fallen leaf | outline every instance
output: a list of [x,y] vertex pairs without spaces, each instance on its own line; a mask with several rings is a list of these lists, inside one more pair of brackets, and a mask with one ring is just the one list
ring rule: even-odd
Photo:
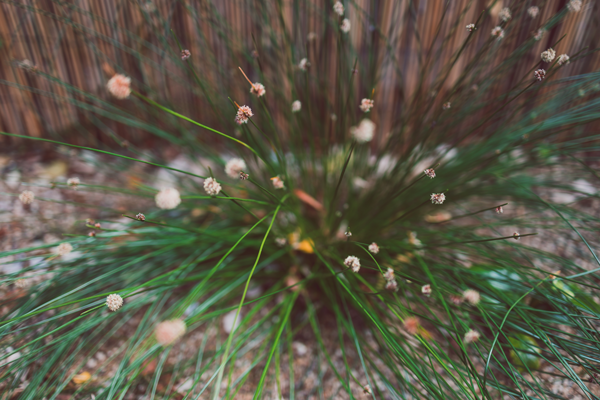
[[86,382],[91,379],[91,374],[88,372],[84,372],[86,371],[74,376],[73,379],[72,379],[75,384],[80,385]]

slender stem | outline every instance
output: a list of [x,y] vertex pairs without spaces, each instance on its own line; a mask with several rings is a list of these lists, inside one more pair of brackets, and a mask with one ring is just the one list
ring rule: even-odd
[[350,158],[357,143],[355,140],[352,144],[347,157],[339,178],[333,197],[331,201],[331,205],[330,209],[334,209],[334,203],[337,197],[338,191],[349,162]]

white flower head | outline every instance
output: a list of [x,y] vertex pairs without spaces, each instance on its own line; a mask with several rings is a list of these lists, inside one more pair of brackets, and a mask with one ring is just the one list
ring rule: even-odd
[[241,172],[247,170],[247,166],[244,160],[240,158],[233,158],[228,160],[225,167],[225,173],[231,178],[235,179],[239,177]]
[[570,0],[570,1],[567,5],[569,11],[574,12],[578,12],[581,10],[582,6],[582,1],[580,0]]
[[284,181],[278,176],[271,178],[272,183],[274,188],[277,189],[284,189]]
[[24,204],[28,205],[32,203],[35,198],[35,194],[31,191],[26,190],[21,193],[18,198]]
[[155,337],[158,343],[163,346],[167,346],[175,342],[185,334],[186,330],[186,325],[184,321],[180,319],[176,319],[174,320],[170,320],[159,323],[155,329]]
[[189,50],[185,49],[183,51],[182,49],[180,56],[182,61],[185,61],[191,57],[191,52]]
[[539,28],[534,35],[534,40],[538,41],[542,39],[546,32],[546,31],[547,30]]
[[395,279],[395,276],[394,271],[392,268],[388,268],[386,272],[385,274],[384,272],[384,278],[386,281],[390,281]]
[[340,28],[343,33],[347,33],[349,32],[351,28],[351,24],[349,20],[350,19],[345,18],[342,22]]
[[107,297],[106,302],[106,304],[109,310],[114,312],[121,308],[123,304],[123,300],[121,296],[117,294],[111,294]]
[[551,48],[550,48],[545,51],[541,53],[541,58],[543,62],[549,63],[553,61],[556,55],[556,51]]
[[295,100],[292,104],[292,112],[299,112],[301,109],[302,105],[300,101],[299,100]]
[[124,99],[130,96],[131,91],[130,86],[131,82],[131,78],[125,76],[121,74],[116,74],[108,81],[107,86],[108,91],[115,97],[119,99]]
[[436,177],[435,170],[433,168],[429,168],[423,171],[426,176],[432,179]]
[[480,336],[481,335],[477,332],[472,330],[469,330],[464,336],[464,342],[467,343],[475,342],[479,340]]
[[303,58],[299,63],[298,66],[302,71],[306,71],[310,66],[311,64],[308,60],[307,58]]
[[77,177],[72,177],[74,178],[69,178],[67,181],[67,185],[73,187],[77,187],[80,183],[80,179]]
[[181,202],[180,194],[177,189],[171,188],[167,188],[158,192],[155,197],[155,202],[158,207],[162,209],[166,209],[167,210],[176,208]]
[[539,13],[539,8],[536,6],[530,6],[527,11],[528,13],[531,18],[536,18]]
[[361,267],[359,258],[358,258],[354,256],[349,256],[345,259],[344,263],[347,267],[351,268],[353,272],[358,273]]
[[557,61],[559,66],[565,65],[570,63],[570,59],[568,55],[566,54],[561,54],[558,58],[558,60]]
[[479,303],[480,299],[480,293],[477,291],[472,289],[468,289],[463,292],[463,299],[473,305],[477,305]]
[[507,6],[500,11],[498,15],[502,21],[506,22],[507,21],[512,17],[510,9]]
[[396,280],[394,279],[390,280],[388,280],[386,284],[385,289],[390,291],[394,291],[394,292],[398,290],[398,284]]
[[534,72],[534,76],[538,81],[542,81],[545,78],[546,72],[544,69],[539,69]]
[[359,143],[366,143],[371,141],[374,135],[375,129],[376,127],[374,122],[369,119],[365,118],[360,122],[358,126],[350,128],[350,132],[354,139]]
[[374,254],[378,254],[380,249],[379,250],[379,245],[378,247],[377,243],[373,242],[368,246],[368,250],[372,253]]
[[359,107],[360,108],[362,112],[366,113],[370,112],[374,105],[374,100],[363,98]]
[[339,1],[338,1],[334,4],[333,8],[334,12],[340,16],[343,16],[344,12],[344,8],[343,4]]
[[444,109],[442,110],[447,110],[451,108],[451,102],[445,102],[442,107]]
[[213,196],[214,196],[218,195],[221,189],[221,186],[214,178],[210,177],[204,180],[204,189],[208,195]]
[[476,28],[474,24],[473,23],[469,23],[471,24],[466,25],[466,29],[470,32],[473,32]]
[[261,97],[265,95],[266,91],[265,86],[260,83],[255,83],[251,86],[250,93],[254,94],[258,97]]
[[504,38],[504,30],[499,26],[497,26],[491,30],[491,35],[495,37],[499,40],[503,38]]
[[429,284],[422,286],[421,290],[422,294],[428,297],[430,296],[432,292],[431,285]]
[[445,200],[445,194],[443,193],[433,193],[432,192],[431,197],[432,204],[436,204],[438,205],[443,204],[443,203]]
[[235,122],[239,125],[244,124],[242,123],[247,123],[249,118],[253,116],[253,112],[249,106],[244,105],[239,107],[237,113],[236,112]]
[[73,249],[72,245],[70,243],[64,242],[66,243],[62,243],[55,248],[54,251],[58,256],[63,256],[69,254]]

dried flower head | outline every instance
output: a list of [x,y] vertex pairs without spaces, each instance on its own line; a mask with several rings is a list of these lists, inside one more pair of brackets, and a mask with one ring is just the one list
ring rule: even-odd
[[545,78],[546,72],[544,69],[539,69],[534,72],[534,76],[538,81],[542,81]]
[[376,126],[374,122],[369,119],[365,118],[360,122],[358,126],[350,128],[350,132],[354,139],[359,143],[363,143],[370,142],[373,138]]
[[510,9],[508,7],[504,7],[506,8],[501,9],[498,15],[501,20],[505,22],[509,20],[512,17]]
[[66,243],[66,242],[58,245],[54,250],[55,253],[59,256],[63,256],[69,254],[73,249],[72,245],[70,243]]
[[344,263],[345,265],[353,270],[353,272],[358,273],[361,267],[359,258],[358,258],[354,256],[349,256],[345,259]]
[[295,100],[292,104],[292,112],[299,112],[301,109],[302,105],[300,101],[299,100]]
[[342,22],[340,28],[342,32],[347,33],[350,31],[351,27],[351,25],[349,19],[345,18]]
[[368,246],[368,250],[372,253],[374,254],[378,254],[380,249],[379,250],[379,245],[378,247],[377,243],[373,242]]
[[344,12],[344,8],[343,4],[339,1],[338,1],[334,4],[333,8],[334,12],[340,16],[343,16]]
[[280,247],[282,247],[286,245],[287,241],[285,238],[281,237],[275,239],[276,244]]
[[432,179],[436,177],[435,170],[433,168],[429,168],[423,171],[425,175]]
[[131,83],[131,78],[125,76],[121,74],[116,74],[108,81],[107,86],[108,91],[115,97],[119,99],[124,99],[130,96],[131,91],[130,87]]
[[394,279],[390,280],[388,280],[386,284],[385,289],[390,291],[394,291],[394,292],[398,290],[398,285],[396,280]]
[[529,16],[532,18],[536,18],[539,13],[539,8],[536,6],[530,6],[527,11]]
[[144,214],[140,213],[139,212],[136,216],[136,219],[140,221],[145,221],[146,218]]
[[155,337],[158,343],[163,346],[167,346],[173,343],[184,335],[186,331],[186,325],[184,321],[180,319],[173,320],[169,320],[159,323],[155,329]]
[[366,385],[363,389],[363,394],[370,396],[372,396],[372,390],[370,386],[371,385]]
[[447,110],[451,108],[451,102],[445,102],[442,106],[443,110]]
[[568,55],[566,54],[561,54],[558,58],[558,60],[557,61],[559,66],[565,65],[570,63],[570,59]]
[[221,189],[221,186],[214,178],[210,177],[204,180],[204,189],[208,195],[213,196],[217,196]]
[[567,5],[569,11],[574,12],[578,12],[581,10],[582,6],[582,1],[580,0],[570,0],[570,1]]
[[546,33],[545,29],[539,29],[535,32],[534,37],[534,39],[537,41],[541,40],[545,34]]
[[472,330],[469,330],[464,336],[464,342],[467,343],[475,342],[479,340],[480,336],[481,335],[477,332]]
[[278,176],[271,178],[272,183],[274,188],[277,189],[284,189],[284,181]]
[[406,318],[403,323],[404,328],[408,333],[412,335],[416,335],[418,332],[420,325],[419,319],[416,317],[412,316]]
[[111,294],[107,297],[106,302],[106,304],[109,310],[114,312],[121,308],[123,304],[123,300],[121,296],[117,294]]
[[73,187],[77,187],[80,183],[80,179],[77,177],[72,177],[74,178],[69,178],[67,181],[67,185]]
[[392,268],[388,268],[386,272],[384,274],[384,278],[386,281],[390,281],[395,279],[395,276],[394,271]]
[[249,176],[249,174],[245,173],[242,171],[240,171],[240,175],[239,176],[241,180],[248,180]]
[[469,32],[473,32],[476,28],[474,24],[472,23],[467,25],[466,24],[466,28]]
[[247,169],[247,166],[244,160],[239,158],[233,158],[229,160],[228,160],[225,166],[225,172],[229,177],[234,178],[234,179],[238,177],[241,172]]
[[298,65],[298,66],[302,71],[306,71],[311,65],[307,58],[302,58]]
[[444,193],[440,193],[436,194],[437,193],[432,193],[430,198],[433,205],[434,204],[439,204],[437,205],[443,204],[443,203],[445,200],[445,195]]
[[468,289],[463,292],[463,299],[473,305],[477,305],[479,303],[480,299],[480,293],[477,291],[472,289]]
[[491,35],[495,37],[499,40],[503,38],[504,38],[504,30],[499,26],[497,26],[491,30]]
[[514,232],[513,234],[513,238],[516,240],[520,240],[520,234],[518,232]]
[[556,51],[551,48],[550,48],[545,51],[541,53],[541,58],[543,62],[549,63],[553,61],[556,55]]
[[430,296],[432,291],[431,286],[430,284],[426,284],[428,285],[423,285],[421,289],[422,294],[428,297]]
[[239,107],[235,118],[235,122],[240,125],[244,123],[247,123],[249,118],[253,116],[253,113],[249,106],[244,105]]
[[365,113],[370,112],[374,105],[374,100],[369,99],[367,98],[363,98],[359,107],[361,110],[361,111]]
[[26,190],[21,193],[18,198],[22,203],[27,205],[31,204],[34,200],[35,196],[33,192],[28,190]]
[[181,51],[181,60],[184,61],[190,58],[191,56],[191,52],[189,50],[185,49]]
[[157,206],[162,209],[167,209],[167,210],[176,208],[181,202],[180,195],[176,189],[172,188],[167,188],[158,192],[155,197],[155,201]]
[[250,93],[254,94],[258,97],[261,97],[265,95],[266,91],[265,86],[260,83],[255,83],[251,86]]

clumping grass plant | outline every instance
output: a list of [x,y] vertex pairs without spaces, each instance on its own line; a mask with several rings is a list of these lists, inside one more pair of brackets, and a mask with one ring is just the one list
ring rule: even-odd
[[[124,31],[138,47],[95,34],[136,61],[137,70],[124,70],[117,58],[110,61],[106,87],[90,93],[57,78],[43,67],[19,64],[33,78],[59,90],[19,86],[79,110],[97,129],[123,146],[123,132],[137,131],[124,147],[89,139],[84,147],[62,140],[28,136],[26,132],[3,132],[5,136],[73,148],[76,155],[98,154],[96,168],[116,177],[142,163],[135,188],[95,186],[92,181],[49,182],[56,189],[124,195],[136,205],[124,214],[115,210],[100,224],[86,222],[89,235],[75,228],[60,243],[1,252],[0,257],[20,255],[29,267],[0,277],[8,294],[14,287],[27,292],[19,296],[4,296],[0,323],[0,399],[257,399],[335,398],[426,399],[565,399],[547,383],[557,377],[569,382],[581,398],[596,398],[600,371],[599,261],[593,249],[599,218],[590,209],[597,196],[572,183],[585,178],[597,186],[598,174],[591,163],[600,115],[599,72],[587,71],[574,75],[569,68],[596,54],[589,48],[563,49],[557,36],[540,56],[537,35],[550,32],[577,13],[589,12],[584,2],[573,0],[549,15],[543,8],[553,2],[464,2],[464,8],[454,9],[453,1],[425,3],[441,9],[425,39],[415,27],[410,38],[394,37],[375,24],[379,2],[255,2],[249,37],[223,18],[218,5],[185,2],[153,8],[152,3],[136,4],[147,26]],[[301,390],[306,377],[294,373],[298,351],[294,350],[299,336],[307,344],[315,362],[317,384],[309,392]],[[176,79],[203,108],[194,118],[176,108],[177,102],[165,94],[167,78]],[[74,24],[74,13],[100,18],[72,3],[52,2],[66,9],[57,22],[89,36],[91,28]],[[207,46],[202,51],[179,32],[175,16],[184,16],[197,25],[197,34]],[[420,3],[399,1],[397,24],[418,24],[415,16]],[[35,184],[12,196],[26,206],[38,201]],[[174,165],[160,150],[172,147],[188,161]],[[403,39],[415,43],[411,54],[397,54],[394,47]],[[92,368],[90,363],[100,349],[116,349]],[[574,201],[559,202],[551,194],[558,190],[571,193]],[[88,44],[101,60],[106,49],[93,40]],[[22,12],[49,17],[34,6],[22,6]],[[160,169],[169,180],[156,183],[153,174]],[[417,68],[407,76],[405,58]],[[301,10],[309,9],[311,21],[300,18]],[[369,44],[357,49],[358,34]],[[582,251],[557,252],[559,245]],[[120,134],[106,124],[119,123]],[[163,73],[165,81],[147,78]],[[200,338],[194,347],[185,339]]]

